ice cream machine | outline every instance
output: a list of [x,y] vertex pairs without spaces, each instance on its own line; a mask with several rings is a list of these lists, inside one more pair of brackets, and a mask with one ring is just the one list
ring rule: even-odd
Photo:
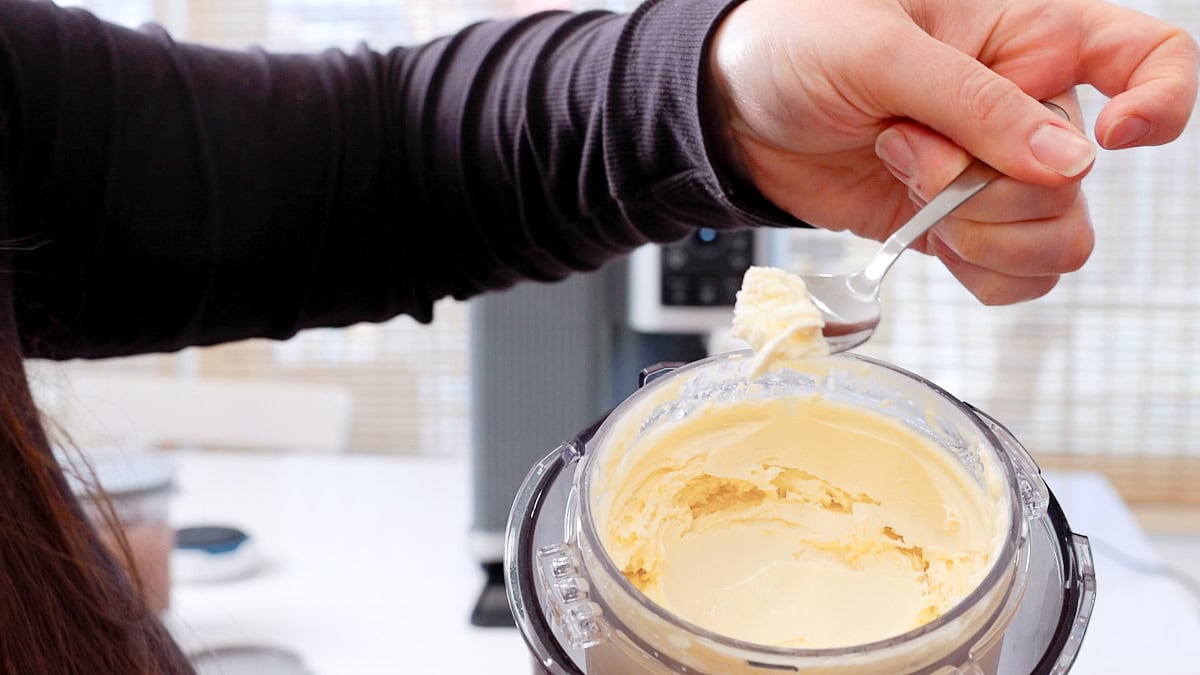
[[729,326],[734,299],[745,270],[753,264],[785,264],[789,239],[787,230],[750,230],[720,231],[702,227],[684,240],[664,245],[646,245],[621,262],[553,284],[525,283],[503,293],[491,294],[471,301],[472,450],[472,522],[468,544],[487,572],[487,581],[470,619],[475,625],[512,625],[503,583],[503,538],[511,504],[525,473],[550,449],[604,413],[636,389],[638,372],[645,366],[662,361],[691,361],[707,356],[712,332]]

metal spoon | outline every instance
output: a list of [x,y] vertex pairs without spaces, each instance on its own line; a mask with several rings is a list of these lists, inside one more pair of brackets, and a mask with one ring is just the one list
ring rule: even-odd
[[[862,344],[871,337],[879,322],[881,314],[879,295],[882,279],[897,259],[915,240],[981,190],[1001,173],[976,158],[947,186],[886,240],[864,269],[853,273],[834,275],[823,274],[802,276],[814,303],[822,313],[826,322],[823,331],[832,353],[847,351]],[[1065,119],[1070,119],[1065,110],[1055,103],[1042,102]]]

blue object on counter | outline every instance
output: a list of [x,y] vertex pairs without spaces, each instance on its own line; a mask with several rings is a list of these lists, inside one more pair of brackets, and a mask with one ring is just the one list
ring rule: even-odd
[[257,570],[259,563],[253,540],[248,534],[237,528],[225,526],[206,525],[179,528],[176,532],[175,546],[172,555],[172,577],[179,582],[199,581],[223,581],[247,576]]

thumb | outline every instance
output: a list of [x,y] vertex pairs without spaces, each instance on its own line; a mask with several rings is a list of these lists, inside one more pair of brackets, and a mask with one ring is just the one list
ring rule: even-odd
[[877,81],[883,83],[874,97],[893,114],[920,122],[947,137],[976,157],[1008,175],[1026,182],[1050,185],[1060,184],[1084,174],[1094,161],[1097,149],[1082,132],[1024,92],[1013,82],[995,73],[973,58],[921,31],[920,38],[907,40],[904,49],[893,50],[892,58],[880,61],[880,67],[887,70]]

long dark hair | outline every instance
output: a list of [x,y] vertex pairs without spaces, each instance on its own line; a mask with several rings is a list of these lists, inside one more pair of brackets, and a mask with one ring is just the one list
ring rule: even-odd
[[0,329],[0,672],[16,675],[171,675],[193,671],[162,625],[141,600],[134,582],[106,549],[73,494],[55,458],[31,396],[15,334]]

